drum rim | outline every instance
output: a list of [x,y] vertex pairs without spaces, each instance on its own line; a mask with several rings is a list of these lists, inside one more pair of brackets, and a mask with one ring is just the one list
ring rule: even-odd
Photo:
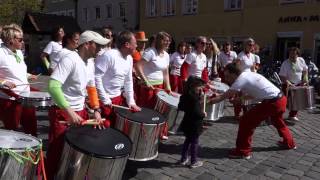
[[[161,100],[161,101],[166,103],[164,104],[166,104],[174,108],[178,109],[179,99],[180,97],[176,99],[178,99],[178,103],[177,106],[175,106],[166,102],[166,101],[163,101],[163,99],[159,98],[158,94],[160,94],[158,93],[162,91],[166,93],[164,90],[162,90],[158,92],[157,95],[157,100]],[[177,93],[175,94],[179,94],[181,97],[181,94]]]
[[122,115],[116,111],[115,110],[116,115],[120,114],[118,115],[125,119],[129,120],[129,121],[138,123],[138,124],[153,125],[157,124],[160,125],[166,122],[167,121],[165,117],[160,113],[157,111],[153,109],[149,109],[155,111],[157,114],[158,112],[160,116],[161,115],[163,118],[164,119],[163,122],[154,123],[150,124],[152,123],[147,123],[139,122],[129,119],[126,117]]
[[[81,149],[72,143],[68,139],[65,134],[65,137],[64,135],[65,143],[66,143],[75,150],[86,155],[96,158],[107,159],[117,159],[122,158],[127,156],[129,157],[132,151],[133,147],[133,143],[130,137],[121,131],[117,129],[113,128],[110,129],[117,131],[122,135],[126,136],[130,143],[130,145],[129,150],[127,154],[125,154],[114,156],[113,157],[109,156],[100,155],[95,153],[89,152],[85,150]],[[97,131],[99,131],[98,129]]]
[[30,137],[38,142],[38,144],[34,146],[26,147],[22,148],[6,148],[0,147],[0,150],[7,149],[9,149],[16,152],[25,152],[25,150],[26,148],[30,148],[34,150],[40,150],[41,148],[42,141],[36,137],[32,136],[31,135],[16,131],[3,129],[0,129],[0,131],[4,131],[19,134],[25,136]]

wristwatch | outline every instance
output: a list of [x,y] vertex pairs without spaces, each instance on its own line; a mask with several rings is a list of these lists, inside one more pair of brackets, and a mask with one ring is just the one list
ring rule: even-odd
[[101,109],[99,108],[95,109],[94,108],[94,112],[98,112],[101,113]]

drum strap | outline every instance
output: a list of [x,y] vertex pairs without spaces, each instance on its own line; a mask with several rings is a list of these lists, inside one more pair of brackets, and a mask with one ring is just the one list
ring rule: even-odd
[[24,154],[20,154],[10,149],[1,149],[0,152],[1,155],[6,154],[7,154],[12,157],[18,162],[22,164],[24,164],[26,162],[30,162],[35,165],[38,164],[38,163],[40,159],[40,150],[42,149],[42,144],[35,148],[39,150],[39,152],[37,154],[33,154],[36,153],[34,149],[30,148],[26,148]]

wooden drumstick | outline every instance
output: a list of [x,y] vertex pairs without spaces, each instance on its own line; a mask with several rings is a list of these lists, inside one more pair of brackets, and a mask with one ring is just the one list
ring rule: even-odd
[[19,84],[15,86],[23,86],[27,85],[40,84],[45,82],[33,82],[31,83]]
[[[95,119],[89,119],[85,121],[84,125],[100,125],[100,123]],[[71,124],[67,121],[59,121],[60,124]],[[105,119],[100,119],[103,121],[105,121]]]
[[130,110],[130,108],[128,107],[123,106],[119,105],[112,104],[111,106],[114,107],[120,108],[128,110]]

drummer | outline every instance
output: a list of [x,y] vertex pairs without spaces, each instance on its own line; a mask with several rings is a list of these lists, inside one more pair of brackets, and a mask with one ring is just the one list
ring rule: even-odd
[[260,74],[249,71],[241,72],[235,63],[230,63],[225,68],[225,79],[227,83],[231,85],[230,89],[225,93],[209,98],[207,102],[216,103],[225,99],[233,97],[241,92],[248,95],[244,98],[250,97],[253,99],[261,100],[262,102],[243,114],[239,122],[238,134],[236,142],[236,148],[229,153],[229,158],[241,158],[250,159],[252,148],[251,149],[252,136],[256,127],[264,120],[270,117],[273,124],[277,130],[280,136],[284,139],[278,142],[278,145],[286,149],[296,149],[295,143],[291,134],[283,119],[283,113],[285,112],[287,99],[282,95],[281,90],[274,85]]
[[[48,89],[51,96],[57,106],[53,107],[49,110],[50,129],[49,136],[49,147],[47,153],[47,161],[48,179],[53,179],[56,172],[63,148],[64,140],[64,134],[67,128],[67,124],[63,124],[59,121],[67,121],[68,124],[79,124],[84,120],[89,118],[86,109],[84,108],[85,98],[85,92],[86,86],[90,83],[86,71],[86,66],[87,60],[91,57],[95,57],[101,48],[102,45],[106,45],[109,41],[96,32],[90,31],[85,31],[80,35],[78,52],[73,51],[62,57],[58,65],[54,70],[49,81],[49,85]],[[92,104],[94,111],[94,115],[97,120],[102,119],[98,109],[99,105],[98,99],[92,99],[98,95],[88,92],[90,102],[96,102]]]
[[187,55],[186,59],[181,68],[181,79],[185,81],[187,81],[187,78],[190,76],[195,76],[201,78],[207,82],[208,80],[208,72],[206,68],[206,63],[207,59],[205,53],[204,55],[205,48],[206,50],[207,38],[203,36],[199,36],[196,40],[195,50],[194,51]]
[[234,62],[236,60],[237,56],[236,52],[231,50],[231,44],[230,42],[226,42],[223,44],[223,48],[222,50],[219,54],[218,59],[218,69],[219,77],[221,78],[221,82],[224,82],[224,67],[228,64]]
[[[300,50],[296,47],[292,47],[289,51],[289,58],[282,63],[279,74],[281,80],[283,85],[282,84],[282,89],[285,94],[288,95],[287,93],[290,87],[298,86],[307,85],[308,81],[308,67],[305,62],[305,60],[301,57],[299,57],[300,53]],[[294,121],[298,121],[299,120],[297,116],[298,112],[299,111],[290,111],[289,114],[289,119]]]
[[[136,104],[134,99],[133,82],[132,76],[133,62],[131,54],[136,50],[137,44],[134,34],[128,31],[120,32],[117,38],[116,43],[117,48],[105,52],[97,57],[95,63],[95,80],[98,91],[103,116],[110,120],[113,125],[115,119],[113,111],[111,110],[112,105],[122,105],[124,100],[123,96],[124,94],[126,102],[130,109],[134,111],[140,111],[141,109]],[[122,87],[125,91],[123,93]]]
[[33,75],[27,73],[27,67],[24,61],[24,57],[22,53],[21,49],[23,45],[23,32],[19,25],[14,24],[4,26],[1,35],[1,39],[4,41],[0,48],[0,114],[0,118],[3,122],[6,129],[14,130],[18,129],[20,122],[23,127],[25,133],[30,134],[37,137],[37,123],[35,113],[35,109],[33,108],[22,107],[17,101],[18,97],[22,95],[28,95],[30,92],[30,86],[26,85],[16,86],[22,84],[28,84],[28,79],[35,80],[37,76]]

